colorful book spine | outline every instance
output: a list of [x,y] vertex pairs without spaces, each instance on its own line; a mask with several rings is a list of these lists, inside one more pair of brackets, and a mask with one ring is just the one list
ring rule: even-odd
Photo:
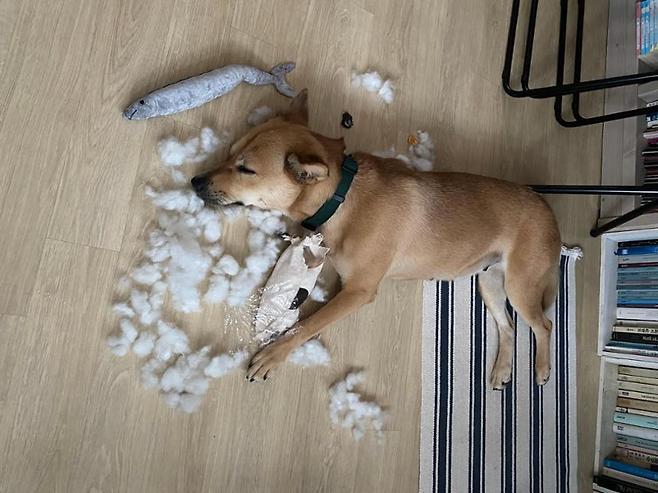
[[647,344],[630,342],[611,340],[608,344],[608,346],[628,349],[630,350],[639,349],[655,351],[658,351],[658,345],[652,344]]
[[636,38],[637,36],[636,43],[636,53],[638,57],[641,55],[641,46],[642,26],[641,21],[642,19],[641,2],[636,3]]
[[627,425],[618,423],[613,423],[613,432],[617,434],[625,435],[640,438],[644,438],[648,440],[654,441],[658,440],[658,430],[649,429],[631,425]]
[[613,420],[617,423],[621,423],[645,428],[649,428],[658,430],[658,419],[626,413],[615,412],[613,416]]
[[604,462],[605,467],[630,474],[648,479],[654,481],[658,481],[658,472],[645,469],[636,466],[630,465],[613,459],[607,458]]
[[639,437],[635,437],[621,434],[617,434],[617,442],[621,444],[626,444],[632,446],[640,447],[656,451],[658,454],[658,442],[653,440],[646,439]]
[[613,457],[613,459],[625,464],[633,466],[647,470],[658,472],[658,464],[651,464],[637,459],[626,457],[622,457],[617,455]]
[[658,254],[658,245],[644,245],[646,246],[623,247],[618,249],[617,254],[618,255],[626,256],[648,254]]

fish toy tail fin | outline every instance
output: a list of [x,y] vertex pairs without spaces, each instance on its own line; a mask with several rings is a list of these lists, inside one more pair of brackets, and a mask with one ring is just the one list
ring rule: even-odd
[[289,73],[296,68],[296,64],[293,62],[289,62],[287,63],[283,63],[276,66],[272,69],[270,73],[275,79],[274,84],[278,92],[287,97],[291,98],[295,96],[296,92],[288,83],[285,78],[285,75]]

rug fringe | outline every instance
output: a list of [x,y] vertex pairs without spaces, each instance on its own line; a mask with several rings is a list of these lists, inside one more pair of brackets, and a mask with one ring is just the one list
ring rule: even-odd
[[579,247],[575,247],[569,248],[565,246],[562,246],[561,250],[561,254],[567,256],[577,259],[581,259],[583,255],[582,249]]

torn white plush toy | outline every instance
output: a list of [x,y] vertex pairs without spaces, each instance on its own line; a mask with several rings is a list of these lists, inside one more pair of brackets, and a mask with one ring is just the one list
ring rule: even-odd
[[394,146],[386,151],[379,151],[373,152],[373,155],[384,158],[396,159],[401,161],[410,168],[425,172],[434,170],[434,143],[428,132],[418,130],[416,136],[410,135],[408,140],[409,144],[408,151],[408,155],[402,154],[396,154]]
[[321,233],[303,238],[288,238],[291,244],[280,256],[262,292],[260,303],[255,319],[255,337],[257,341],[265,342],[291,328],[299,318],[299,308],[309,296],[323,267],[325,259],[329,249],[320,245],[323,239]]
[[391,79],[384,80],[377,71],[372,71],[360,74],[353,72],[351,80],[353,86],[363,88],[369,92],[376,92],[379,98],[387,104],[391,104],[394,100],[395,94],[395,87]]
[[359,393],[354,391],[354,386],[365,381],[365,371],[361,371],[349,373],[344,380],[333,385],[329,390],[330,401],[329,408],[329,415],[332,423],[351,430],[353,438],[358,441],[363,437],[369,425],[375,430],[379,444],[383,439],[383,425],[387,415],[378,403],[363,401]]
[[308,368],[314,366],[328,366],[331,360],[330,354],[321,342],[317,339],[311,339],[301,346],[294,349],[287,358],[288,361],[303,368]]

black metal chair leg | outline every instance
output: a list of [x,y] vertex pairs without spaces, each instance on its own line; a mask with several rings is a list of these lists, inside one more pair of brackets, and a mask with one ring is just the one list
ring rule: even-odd
[[616,218],[601,226],[593,228],[590,232],[591,237],[597,237],[606,232],[616,227],[618,227],[644,214],[658,209],[658,199],[655,199],[623,215]]

